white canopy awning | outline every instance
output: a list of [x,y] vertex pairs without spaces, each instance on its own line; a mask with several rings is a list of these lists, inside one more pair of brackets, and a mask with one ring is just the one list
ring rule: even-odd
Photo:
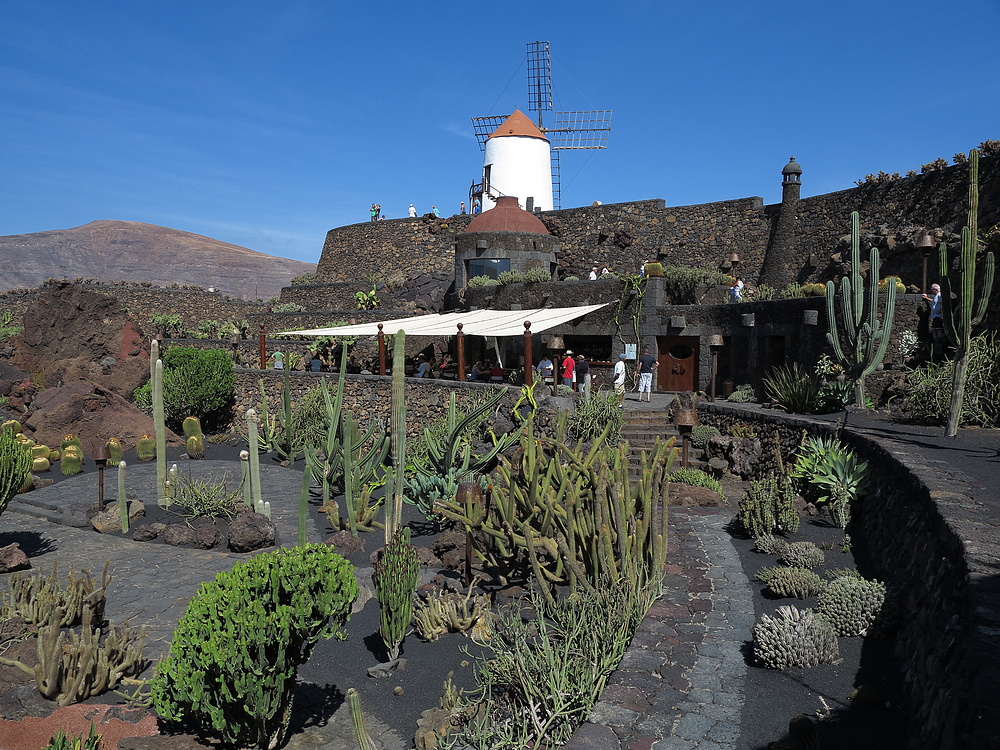
[[407,335],[424,336],[450,336],[458,334],[457,324],[462,322],[464,334],[496,337],[524,335],[524,321],[531,321],[531,333],[538,333],[587,314],[611,303],[593,305],[523,310],[476,310],[400,318],[338,327],[281,332],[284,335],[323,336],[374,336],[378,334],[378,323],[382,324],[384,333],[388,335],[404,330]]

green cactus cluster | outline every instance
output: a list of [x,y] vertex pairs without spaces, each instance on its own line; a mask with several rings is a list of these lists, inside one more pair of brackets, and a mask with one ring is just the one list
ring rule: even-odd
[[4,511],[10,501],[31,477],[31,470],[32,460],[29,453],[25,451],[13,430],[0,430],[0,514]]
[[774,533],[790,534],[797,532],[799,525],[799,517],[794,505],[795,493],[789,478],[784,472],[774,472],[751,482],[739,504],[738,520],[749,535],[754,539]]
[[804,599],[821,593],[825,589],[826,584],[821,577],[807,568],[797,567],[781,567],[771,571],[766,583],[769,590],[778,597]]
[[824,564],[825,556],[823,550],[811,542],[794,542],[786,545],[780,556],[781,561],[787,566],[811,569]]
[[458,632],[465,635],[474,629],[483,628],[490,618],[490,598],[484,594],[474,594],[471,585],[466,594],[437,590],[417,599],[414,606],[413,621],[416,633],[422,640],[430,642],[438,640],[439,636],[449,632]]
[[839,647],[836,634],[828,622],[809,609],[800,610],[793,606],[782,606],[772,615],[764,614],[753,628],[752,647],[755,660],[762,666],[770,669],[805,668],[840,662]]
[[788,544],[787,540],[772,534],[766,534],[755,538],[754,551],[765,554],[774,555],[780,557],[784,552]]
[[875,580],[869,580],[850,575],[838,578],[830,582],[819,598],[816,610],[818,614],[828,621],[838,635],[847,637],[864,636],[874,623],[885,600],[886,592],[885,584]]
[[413,611],[413,599],[419,576],[419,563],[415,549],[409,542],[410,534],[408,527],[397,530],[385,548],[381,557],[374,565],[372,579],[380,607],[380,633],[390,661],[398,658],[401,645],[412,619]]
[[671,441],[657,441],[650,453],[642,455],[637,483],[628,480],[629,450],[626,442],[607,447],[603,435],[589,444],[567,442],[565,412],[558,417],[554,437],[535,435],[533,415],[527,418],[520,434],[520,445],[515,458],[500,457],[489,502],[467,506],[444,498],[438,507],[441,515],[473,533],[474,553],[481,562],[508,575],[522,574],[524,569],[535,577],[548,601],[554,598],[555,587],[567,584],[592,590],[602,579],[633,575],[640,582],[648,577],[659,580],[666,557],[669,475],[676,452]]
[[[878,248],[870,249],[868,278],[862,277],[861,270],[859,213],[851,212],[851,266],[849,275],[842,277],[840,295],[836,291],[836,286],[832,280],[826,284],[827,319],[828,329],[827,338],[835,357],[855,384],[855,405],[863,406],[865,402],[864,380],[883,361],[889,341],[895,309],[897,289],[895,285],[888,285],[885,291],[885,306],[880,318],[880,299],[878,277],[880,264]],[[835,302],[840,301],[841,318],[838,324]]]
[[288,733],[292,697],[298,668],[308,661],[318,640],[341,635],[340,628],[349,617],[359,590],[352,565],[324,545],[306,545],[257,555],[202,583],[176,628],[168,655],[160,662],[152,682],[152,701],[157,714],[170,721],[191,721],[231,746],[267,749],[281,746]]
[[36,573],[29,576],[19,572],[11,574],[8,584],[10,593],[0,593],[0,604],[11,609],[29,625],[41,625],[50,622],[53,611],[60,610],[62,614],[58,622],[60,627],[72,627],[81,623],[86,611],[92,612],[94,621],[101,622],[104,614],[106,590],[110,580],[106,563],[99,587],[89,570],[83,570],[81,576],[71,567],[64,585],[60,581],[57,566],[54,562],[51,574],[46,576]]

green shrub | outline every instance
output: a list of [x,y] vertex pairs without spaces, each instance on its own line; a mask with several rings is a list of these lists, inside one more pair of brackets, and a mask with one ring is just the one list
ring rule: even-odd
[[806,414],[814,412],[819,396],[821,381],[819,377],[801,367],[796,361],[788,365],[783,365],[772,368],[771,375],[764,378],[765,392],[780,406],[790,413]]
[[568,276],[563,279],[564,281],[573,282],[579,281],[581,279],[577,276],[574,276],[570,275],[572,276]]
[[475,276],[469,279],[467,286],[475,288],[476,287],[498,286],[501,284],[498,280],[485,275],[478,275],[480,276]]
[[516,283],[521,283],[525,280],[523,274],[517,271],[504,271],[499,273],[497,279],[498,284],[502,286],[504,285]]
[[358,590],[352,566],[324,545],[308,545],[259,555],[218,574],[214,581],[202,583],[175,630],[168,655],[159,664],[152,682],[152,702],[158,714],[169,721],[185,722],[238,747],[274,748],[281,745],[287,733],[293,692],[298,667],[307,662],[318,639],[333,637],[348,619]]
[[825,504],[833,519],[841,528],[845,529],[850,517],[850,505],[866,493],[869,476],[868,464],[859,460],[855,454],[833,436],[806,436],[800,444],[790,475],[806,499],[818,505]]
[[180,424],[186,416],[196,416],[205,425],[217,424],[225,418],[227,411],[233,402],[235,379],[232,359],[229,352],[220,349],[208,350],[186,347],[171,347],[163,356],[163,378],[164,404],[168,418],[175,424]]
[[316,273],[306,273],[292,278],[290,282],[291,285],[310,285],[316,283]]
[[617,445],[621,439],[621,430],[624,425],[625,418],[619,402],[619,397],[612,391],[602,389],[592,393],[589,400],[579,399],[575,408],[568,416],[567,425],[570,434],[575,438],[589,442],[597,438],[609,427],[605,443],[610,446]]
[[670,473],[669,478],[669,482],[676,483],[697,487],[703,487],[711,490],[717,493],[721,498],[724,503],[728,504],[728,499],[724,492],[721,484],[714,478],[699,469],[687,469],[681,468]]
[[46,746],[41,750],[100,750],[102,735],[96,733],[95,723],[91,721],[89,734],[86,738],[81,734],[74,737],[66,735],[63,728],[58,729],[57,733],[51,738]]
[[691,445],[696,448],[703,449],[712,437],[716,436],[721,434],[717,427],[709,425],[698,425],[693,428],[691,434]]
[[278,313],[293,313],[306,311],[303,306],[296,303],[281,303],[271,306],[271,312]]
[[523,276],[523,281],[530,283],[539,283],[551,281],[551,274],[546,269],[539,267],[536,267],[526,270]]
[[672,304],[698,304],[700,300],[699,291],[710,286],[727,283],[729,277],[717,270],[708,268],[695,268],[675,266],[662,266],[662,273],[665,290]]
[[741,384],[735,388],[734,392],[729,396],[727,400],[734,403],[754,403],[758,400],[756,395],[752,386],[748,384]]
[[23,326],[14,325],[14,316],[12,312],[8,311],[4,311],[0,313],[0,342],[20,333],[23,329]]
[[[1000,428],[1000,346],[995,333],[973,337],[970,344],[965,394],[959,421],[961,425],[977,425],[987,428]],[[902,392],[902,409],[915,419],[943,425],[947,418],[951,400],[953,363],[944,362],[908,372]]]

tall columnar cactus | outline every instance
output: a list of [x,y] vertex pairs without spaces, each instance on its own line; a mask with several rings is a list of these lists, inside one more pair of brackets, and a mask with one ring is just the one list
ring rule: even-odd
[[240,452],[241,476],[241,484],[243,495],[243,499],[245,506],[251,510],[254,506],[251,490],[251,483],[249,465],[249,452],[245,450]]
[[167,507],[170,503],[164,491],[166,479],[166,440],[165,413],[163,393],[163,367],[162,360],[158,359],[153,364],[152,402],[156,453],[157,484],[156,493],[158,504]]
[[827,320],[829,329],[827,339],[833,349],[836,358],[855,383],[855,406],[863,406],[865,402],[864,380],[884,359],[890,336],[896,301],[896,286],[889,284],[886,293],[886,305],[881,321],[879,317],[879,303],[878,276],[880,263],[878,250],[874,247],[870,250],[868,279],[861,276],[859,214],[851,212],[851,267],[849,276],[842,277],[840,295],[841,321],[838,325],[835,308],[836,288],[834,282],[827,282]]
[[126,491],[125,487],[126,471],[127,464],[123,459],[118,463],[117,488],[118,503],[122,532],[127,534],[129,530],[129,517],[128,513]]
[[399,650],[412,618],[413,596],[417,586],[420,566],[415,549],[409,542],[411,536],[407,527],[396,531],[384,550],[381,559],[374,564],[372,579],[380,607],[380,634],[387,650],[388,659],[392,661],[399,657]]
[[[983,319],[992,290],[995,273],[995,260],[992,252],[985,254],[984,272],[979,295],[976,294],[976,274],[978,243],[978,179],[979,151],[973,148],[969,153],[970,171],[969,211],[967,225],[962,229],[960,264],[952,273],[949,267],[947,247],[943,242],[940,246],[941,300],[945,334],[956,348],[953,365],[952,390],[945,435],[951,437],[956,435],[961,420],[972,330]],[[957,294],[957,300],[952,300],[952,293]]]
[[0,434],[0,514],[4,511],[11,500],[29,477],[32,461],[30,454],[23,449],[12,430],[3,430]]
[[405,331],[399,330],[394,338],[392,371],[391,410],[390,429],[391,433],[392,466],[387,484],[387,492],[391,492],[391,499],[386,504],[385,540],[389,543],[399,526],[405,485],[405,453],[406,431],[405,382]]
[[250,449],[249,453],[250,481],[252,496],[254,507],[258,509],[263,506],[262,490],[260,484],[260,468],[258,442],[257,412],[253,409],[248,409],[246,413]]

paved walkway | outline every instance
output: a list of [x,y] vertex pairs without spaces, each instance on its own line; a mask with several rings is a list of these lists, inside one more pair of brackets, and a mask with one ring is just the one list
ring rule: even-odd
[[[665,595],[653,608],[591,717],[568,748],[633,748],[737,750],[747,668],[740,648],[749,639],[754,617],[749,586],[724,525],[732,516],[732,509],[673,509],[671,518],[672,536]],[[90,568],[98,577],[106,559],[113,579],[107,595],[107,616],[115,622],[133,614],[132,624],[147,626],[150,658],[166,652],[172,630],[201,581],[210,579],[247,555],[174,548],[159,544],[138,543],[8,512],[0,520],[0,546],[17,540],[32,559],[33,568],[46,573],[57,560],[60,570]],[[1000,485],[1000,431],[965,430],[957,439],[942,438],[940,428],[911,428],[852,413],[848,428],[894,441],[901,451],[913,452],[930,462],[947,462],[952,474],[963,473],[968,479],[966,492],[980,500],[988,521],[996,527],[1000,509],[994,489]],[[281,545],[296,543],[299,473],[266,464],[262,469],[266,494],[288,500],[271,507]],[[35,492],[36,498],[70,507],[93,491],[94,474],[87,474]],[[333,750],[355,746],[347,739],[314,729],[302,746]],[[129,483],[141,494],[152,486],[155,469],[151,464],[130,468]],[[654,393],[652,404],[639,404],[630,393],[625,407],[632,409],[665,409],[674,396]],[[232,470],[232,463],[207,461],[190,463],[199,473]],[[387,747],[400,747],[399,740],[388,733],[382,737]],[[320,541],[323,530],[310,526],[309,541]]]

